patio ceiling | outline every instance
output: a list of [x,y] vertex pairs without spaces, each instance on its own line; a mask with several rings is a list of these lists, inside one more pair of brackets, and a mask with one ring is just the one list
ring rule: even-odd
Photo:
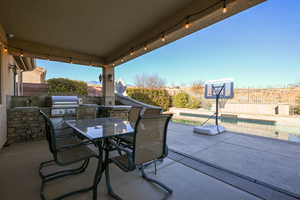
[[[57,0],[48,1],[30,0],[2,0],[0,4],[0,23],[7,34],[13,34],[13,37],[8,37],[6,44],[10,53],[14,55],[21,55],[38,58],[89,65],[100,66],[115,66],[139,56],[169,43],[242,11],[258,4],[266,0],[226,0],[227,13],[223,13],[224,0],[141,0],[121,1],[113,0],[109,1],[91,0],[87,1]],[[192,27],[184,28],[185,23],[191,23]],[[165,41],[161,41],[161,37],[165,37]]]

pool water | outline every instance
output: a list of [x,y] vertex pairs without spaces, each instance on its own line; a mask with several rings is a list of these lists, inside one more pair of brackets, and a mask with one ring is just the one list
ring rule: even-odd
[[[219,117],[219,124],[225,127],[229,131],[237,132],[266,137],[277,139],[290,141],[295,142],[300,142],[300,124],[299,127],[285,126],[280,126],[276,124],[276,121],[268,120],[258,120],[254,119],[240,118],[233,116],[227,115],[223,115],[225,116]],[[192,117],[198,121],[192,123],[200,125],[208,119],[209,115],[198,114],[190,113],[179,113],[180,116],[187,117]],[[212,118],[212,119],[208,120],[207,124],[214,124],[216,119]]]

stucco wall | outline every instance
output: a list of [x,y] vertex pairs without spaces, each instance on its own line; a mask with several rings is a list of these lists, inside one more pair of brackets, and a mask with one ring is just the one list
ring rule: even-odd
[[7,123],[6,119],[7,115],[6,108],[6,96],[8,95],[12,95],[13,93],[13,74],[9,69],[9,64],[13,64],[13,57],[2,52],[0,54],[0,60],[1,80],[0,78],[1,84],[1,94],[0,113],[0,149],[2,148],[6,141],[7,137]]
[[23,72],[22,79],[23,79],[23,83],[45,83],[46,72],[47,72],[44,68],[40,67],[38,67],[33,70],[34,71]]

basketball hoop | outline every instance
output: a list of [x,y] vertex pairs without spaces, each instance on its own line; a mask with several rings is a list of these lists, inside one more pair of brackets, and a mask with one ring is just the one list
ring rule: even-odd
[[219,99],[219,108],[225,108],[225,106],[227,102],[229,99]]
[[[201,133],[203,133],[211,135],[215,135],[225,131],[225,127],[219,126],[218,122],[219,116],[219,108],[224,108],[226,103],[228,100],[233,98],[234,96],[234,84],[233,79],[221,79],[219,80],[213,80],[205,82],[205,98],[208,99],[215,99],[216,101],[216,111],[213,115],[209,117],[207,121],[205,121],[202,125],[198,127],[194,127],[194,132]],[[215,125],[213,126],[204,125],[210,118],[215,117]]]

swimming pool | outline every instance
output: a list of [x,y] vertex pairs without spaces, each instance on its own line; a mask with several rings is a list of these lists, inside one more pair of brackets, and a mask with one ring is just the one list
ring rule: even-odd
[[[300,142],[300,126],[281,126],[276,123],[276,121],[270,120],[252,119],[244,118],[240,118],[236,116],[232,115],[224,115],[219,117],[219,121],[220,125],[224,126],[227,130],[235,132],[243,133],[260,136],[289,141],[296,142]],[[192,124],[201,124],[208,119],[209,115],[181,112],[180,111],[179,116],[190,118],[193,120],[197,119],[197,121]],[[214,118],[206,122],[209,124],[214,124]]]

